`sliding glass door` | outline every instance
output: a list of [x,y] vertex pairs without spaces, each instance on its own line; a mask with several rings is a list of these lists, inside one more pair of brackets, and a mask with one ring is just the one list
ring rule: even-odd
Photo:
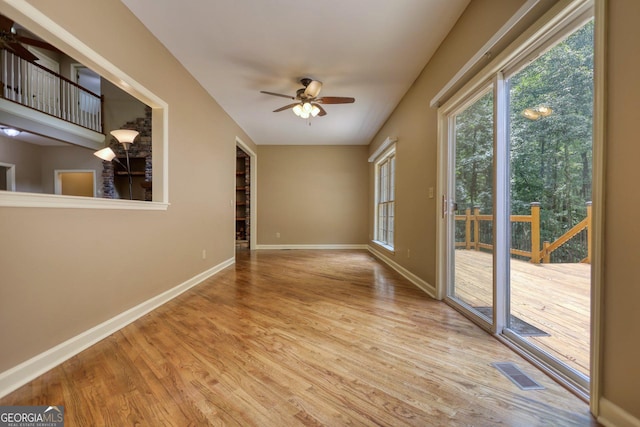
[[509,189],[511,218],[526,218],[527,222],[511,221],[511,248],[508,305],[510,309],[507,325],[521,343],[542,352],[550,360],[558,362],[583,385],[587,384],[589,373],[590,324],[590,251],[589,234],[591,218],[593,82],[593,20],[558,42],[525,66],[508,75],[508,131],[510,151],[509,164]]
[[493,145],[494,141],[493,106],[493,88],[489,86],[467,105],[463,105],[451,118],[453,135],[453,143],[450,187],[452,216],[451,227],[451,243],[450,251],[452,264],[451,268],[452,278],[450,282],[449,294],[451,298],[484,319],[489,324],[493,322],[493,176]]
[[442,211],[446,232],[444,237],[446,300],[486,329],[502,336],[547,369],[552,371],[581,393],[588,394],[590,368],[591,218],[593,81],[593,22],[586,8],[567,21],[565,28],[558,27],[545,39],[534,42],[529,49],[500,68],[478,88],[469,90],[440,110],[445,144],[441,163],[446,169]]

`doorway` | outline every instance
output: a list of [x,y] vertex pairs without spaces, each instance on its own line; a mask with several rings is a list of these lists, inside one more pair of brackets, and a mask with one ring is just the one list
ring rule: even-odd
[[15,164],[4,163],[0,162],[0,190],[7,191],[16,191],[15,180]]
[[96,185],[95,170],[54,170],[54,188],[55,194],[63,195],[89,197],[96,197]]
[[590,11],[585,10],[570,19],[543,40],[535,40],[523,54],[513,58],[483,84],[456,97],[440,111],[445,155],[442,160],[444,185],[443,212],[445,235],[443,239],[445,300],[464,313],[482,327],[513,345],[524,355],[585,398],[589,396],[591,341],[591,204],[593,136],[593,24]]
[[236,147],[236,202],[235,225],[236,249],[249,249],[250,245],[251,229],[250,230],[251,218],[251,166],[250,157],[241,147]]

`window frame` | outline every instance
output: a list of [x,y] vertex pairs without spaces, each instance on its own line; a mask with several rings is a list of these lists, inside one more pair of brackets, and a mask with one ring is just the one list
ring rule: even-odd
[[[395,204],[396,200],[395,195],[396,151],[396,145],[395,140],[388,138],[380,149],[376,153],[374,164],[375,172],[375,187],[374,192],[375,196],[374,207],[374,225],[373,242],[389,251],[394,252],[395,248]],[[384,232],[385,236],[380,236],[381,231],[380,226],[380,209],[387,211],[384,216],[385,220]],[[388,168],[385,188],[382,187],[383,183],[382,173],[385,166],[389,167]],[[388,215],[389,205],[393,211],[392,215]],[[389,224],[389,218],[392,222]]]

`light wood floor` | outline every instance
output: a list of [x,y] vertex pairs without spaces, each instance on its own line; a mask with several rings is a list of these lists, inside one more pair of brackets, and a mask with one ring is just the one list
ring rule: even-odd
[[[590,346],[590,265],[578,263],[568,264],[535,264],[513,259],[511,263],[511,308],[512,314],[546,332],[550,336],[526,337],[526,339],[573,368],[589,376]],[[456,250],[456,290],[459,298],[475,307],[492,305],[492,254],[470,250]]]
[[[88,349],[1,400],[0,405],[65,405],[65,426],[297,426],[383,425],[388,426],[537,426],[596,426],[585,404],[444,303],[435,301],[364,251],[263,251],[239,253],[236,264]],[[547,389],[522,392],[489,364],[498,361],[513,361]]]

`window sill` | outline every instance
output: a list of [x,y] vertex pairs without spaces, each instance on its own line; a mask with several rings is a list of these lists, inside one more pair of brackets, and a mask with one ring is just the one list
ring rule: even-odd
[[374,240],[371,242],[382,248],[388,251],[393,254],[395,254],[395,250],[393,246],[391,246],[379,241]]
[[69,196],[0,191],[0,207],[17,207],[40,208],[63,208],[86,209],[104,209],[127,210],[167,210],[169,203],[132,200],[110,199]]

